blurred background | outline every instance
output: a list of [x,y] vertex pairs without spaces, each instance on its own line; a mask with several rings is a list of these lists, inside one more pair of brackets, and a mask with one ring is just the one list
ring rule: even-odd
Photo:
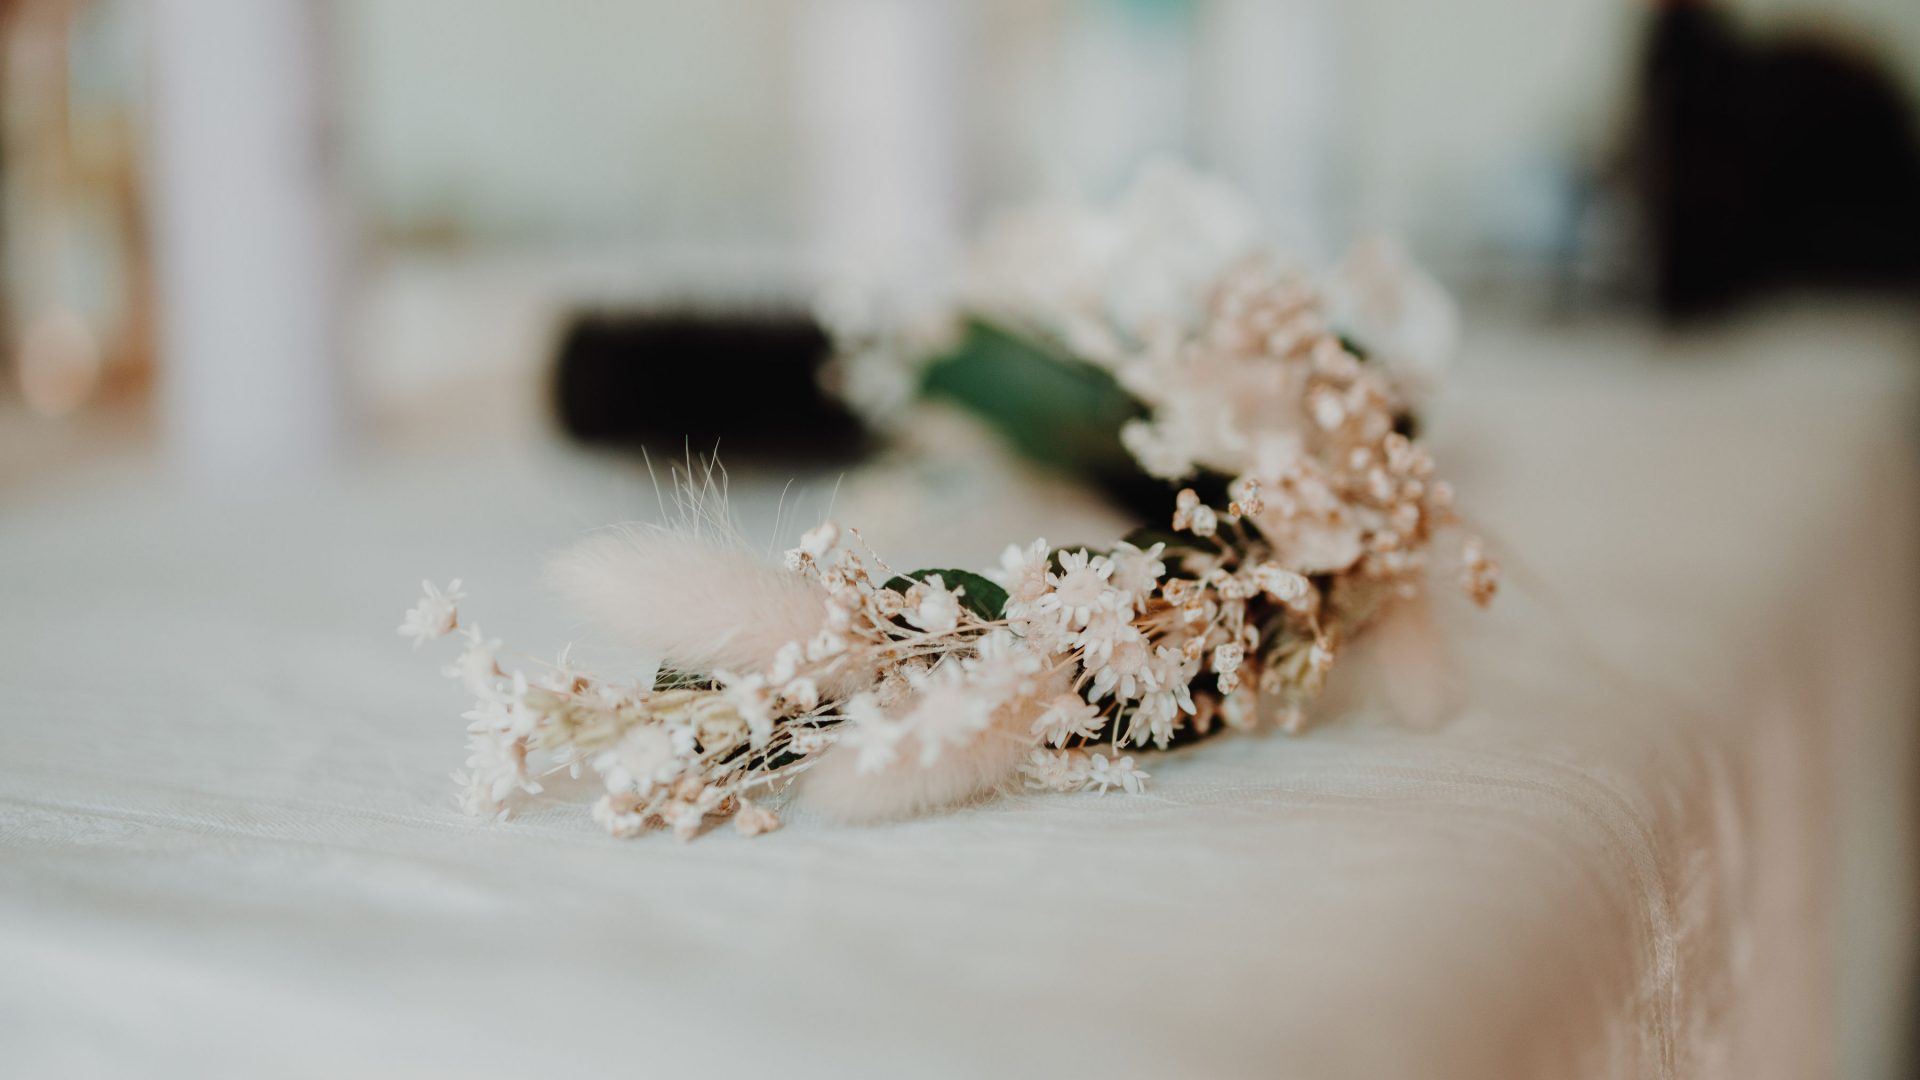
[[[394,453],[649,439],[671,455],[753,432],[803,427],[861,438],[811,386],[825,340],[811,316],[820,291],[853,283],[914,300],[947,287],[963,240],[996,207],[1048,194],[1109,197],[1149,159],[1180,158],[1239,186],[1294,251],[1328,259],[1365,231],[1393,232],[1463,303],[1467,362],[1737,364],[1754,357],[1819,369],[1867,354],[1898,365],[1920,362],[1920,4],[1910,0],[1450,0],[112,0],[3,0],[0,30],[0,516],[111,474],[225,492],[366,468]],[[1844,1011],[1856,1060],[1885,1061],[1898,1029],[1874,1004]],[[663,393],[653,359],[712,358],[671,370],[693,381]]]
[[[0,135],[4,293],[0,298],[0,484],[17,489],[115,451],[138,450],[215,483],[326,463],[384,430],[420,431],[436,402],[510,399],[539,427],[552,365],[565,347],[585,347],[590,402],[605,371],[648,349],[648,325],[577,325],[583,314],[695,315],[708,331],[740,312],[786,320],[753,347],[812,355],[805,316],[822,285],[862,280],[907,293],[940,289],[962,238],[994,207],[1046,193],[1109,196],[1147,158],[1174,155],[1235,182],[1297,251],[1324,258],[1362,230],[1392,230],[1474,310],[1525,323],[1602,316],[1668,323],[1724,317],[1788,289],[1866,289],[1908,308],[1920,249],[1920,153],[1911,103],[1920,83],[1920,8],[1906,0],[1742,0],[1735,2],[1304,0],[711,0],[706,3],[470,0],[10,0],[4,10]],[[576,420],[587,435],[642,422],[604,409]]]

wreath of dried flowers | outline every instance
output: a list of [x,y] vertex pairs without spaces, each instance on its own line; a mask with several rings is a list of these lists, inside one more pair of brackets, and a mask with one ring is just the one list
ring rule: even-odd
[[[1106,376],[1138,404],[1115,432],[1141,474],[1174,482],[1170,517],[1103,548],[1055,548],[1043,540],[1009,546],[996,570],[892,570],[854,531],[826,522],[806,532],[779,567],[756,560],[726,527],[711,469],[680,528],[634,527],[591,538],[556,564],[556,584],[589,611],[664,659],[656,679],[626,684],[578,672],[566,658],[509,672],[496,642],[459,618],[460,584],[427,590],[398,629],[417,642],[458,633],[466,648],[445,671],[473,694],[466,768],[454,775],[469,813],[501,817],[548,772],[593,770],[604,786],[592,816],[617,837],[666,827],[685,840],[723,818],[750,835],[779,825],[766,800],[798,779],[797,795],[828,814],[855,821],[894,817],[955,804],[1015,784],[1052,791],[1140,791],[1147,778],[1137,752],[1267,723],[1295,733],[1347,645],[1395,607],[1422,597],[1437,534],[1456,523],[1452,491],[1407,429],[1407,379],[1334,328],[1338,293],[1302,274],[1235,250],[1225,266],[1199,266],[1196,314],[1126,323],[1107,312],[1077,324],[1055,317],[1035,348]],[[1459,543],[1457,573],[1468,596],[1485,605],[1496,590],[1498,569],[1476,537]]]

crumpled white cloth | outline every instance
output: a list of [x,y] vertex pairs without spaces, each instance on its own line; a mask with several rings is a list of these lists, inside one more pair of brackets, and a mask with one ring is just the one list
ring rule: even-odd
[[[1450,613],[1472,690],[1467,714],[1436,732],[1405,732],[1366,710],[1303,737],[1236,738],[1146,760],[1147,796],[1024,796],[886,828],[847,828],[798,818],[767,838],[612,841],[587,820],[588,786],[564,783],[505,825],[458,817],[446,774],[461,758],[460,693],[391,630],[421,575],[467,579],[466,615],[520,648],[547,648],[575,631],[533,581],[540,554],[604,519],[646,513],[652,488],[624,467],[548,449],[481,460],[404,458],[268,502],[194,500],[134,478],[77,493],[17,497],[0,520],[0,1050],[10,1075],[743,1075],[1813,1078],[1838,1073],[1843,1029],[1857,1061],[1886,1066],[1910,908],[1912,474],[1902,433],[1908,380],[1882,368],[1814,378],[1787,369],[1538,371],[1467,380],[1439,411],[1441,464],[1510,556],[1510,590],[1489,614]],[[871,530],[927,536],[929,554],[1001,532],[935,517]],[[779,497],[775,480],[735,477],[736,500],[763,531]]]

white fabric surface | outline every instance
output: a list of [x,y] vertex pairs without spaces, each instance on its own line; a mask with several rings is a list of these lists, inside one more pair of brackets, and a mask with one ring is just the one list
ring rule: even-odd
[[[16,498],[0,520],[0,1052],[7,1075],[692,1075],[1067,1075],[1355,1077],[1822,1077],[1838,1073],[1843,1026],[1862,1072],[1883,1066],[1906,954],[1910,775],[1907,379],[1885,368],[1761,368],[1542,370],[1468,379],[1439,415],[1441,455],[1471,510],[1513,552],[1511,589],[1490,614],[1452,616],[1473,690],[1470,712],[1438,732],[1403,732],[1364,710],[1302,738],[1234,739],[1151,760],[1148,796],[1022,796],[894,827],[850,828],[797,819],[772,836],[612,841],[586,819],[587,790],[568,787],[504,825],[471,824],[453,810],[446,773],[460,758],[459,690],[391,632],[420,576],[466,578],[469,615],[524,649],[554,647],[573,630],[532,579],[541,553],[602,520],[646,511],[652,491],[630,466],[552,450],[374,460],[312,490],[270,501],[197,501],[132,476],[77,493]],[[989,556],[973,493],[918,515],[928,557]],[[778,486],[735,477],[750,526],[770,534]]]

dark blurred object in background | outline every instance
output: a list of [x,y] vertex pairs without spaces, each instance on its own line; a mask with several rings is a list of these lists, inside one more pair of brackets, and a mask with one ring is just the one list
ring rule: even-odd
[[802,315],[756,314],[736,316],[673,314],[594,314],[577,317],[563,338],[557,361],[555,391],[560,422],[568,433],[584,442],[643,446],[666,454],[726,452],[729,461],[752,455],[811,458],[845,456],[861,449],[864,432],[854,416],[821,390],[816,376],[829,351],[826,336],[813,319]]
[[1797,34],[1765,40],[1744,34],[1721,9],[1683,1],[1663,7],[1652,22],[1633,165],[1652,227],[1657,301],[1664,314],[1677,318],[1727,308],[1762,287],[1779,284],[1860,285],[1920,280],[1920,142],[1910,108],[1895,78],[1866,50]]

